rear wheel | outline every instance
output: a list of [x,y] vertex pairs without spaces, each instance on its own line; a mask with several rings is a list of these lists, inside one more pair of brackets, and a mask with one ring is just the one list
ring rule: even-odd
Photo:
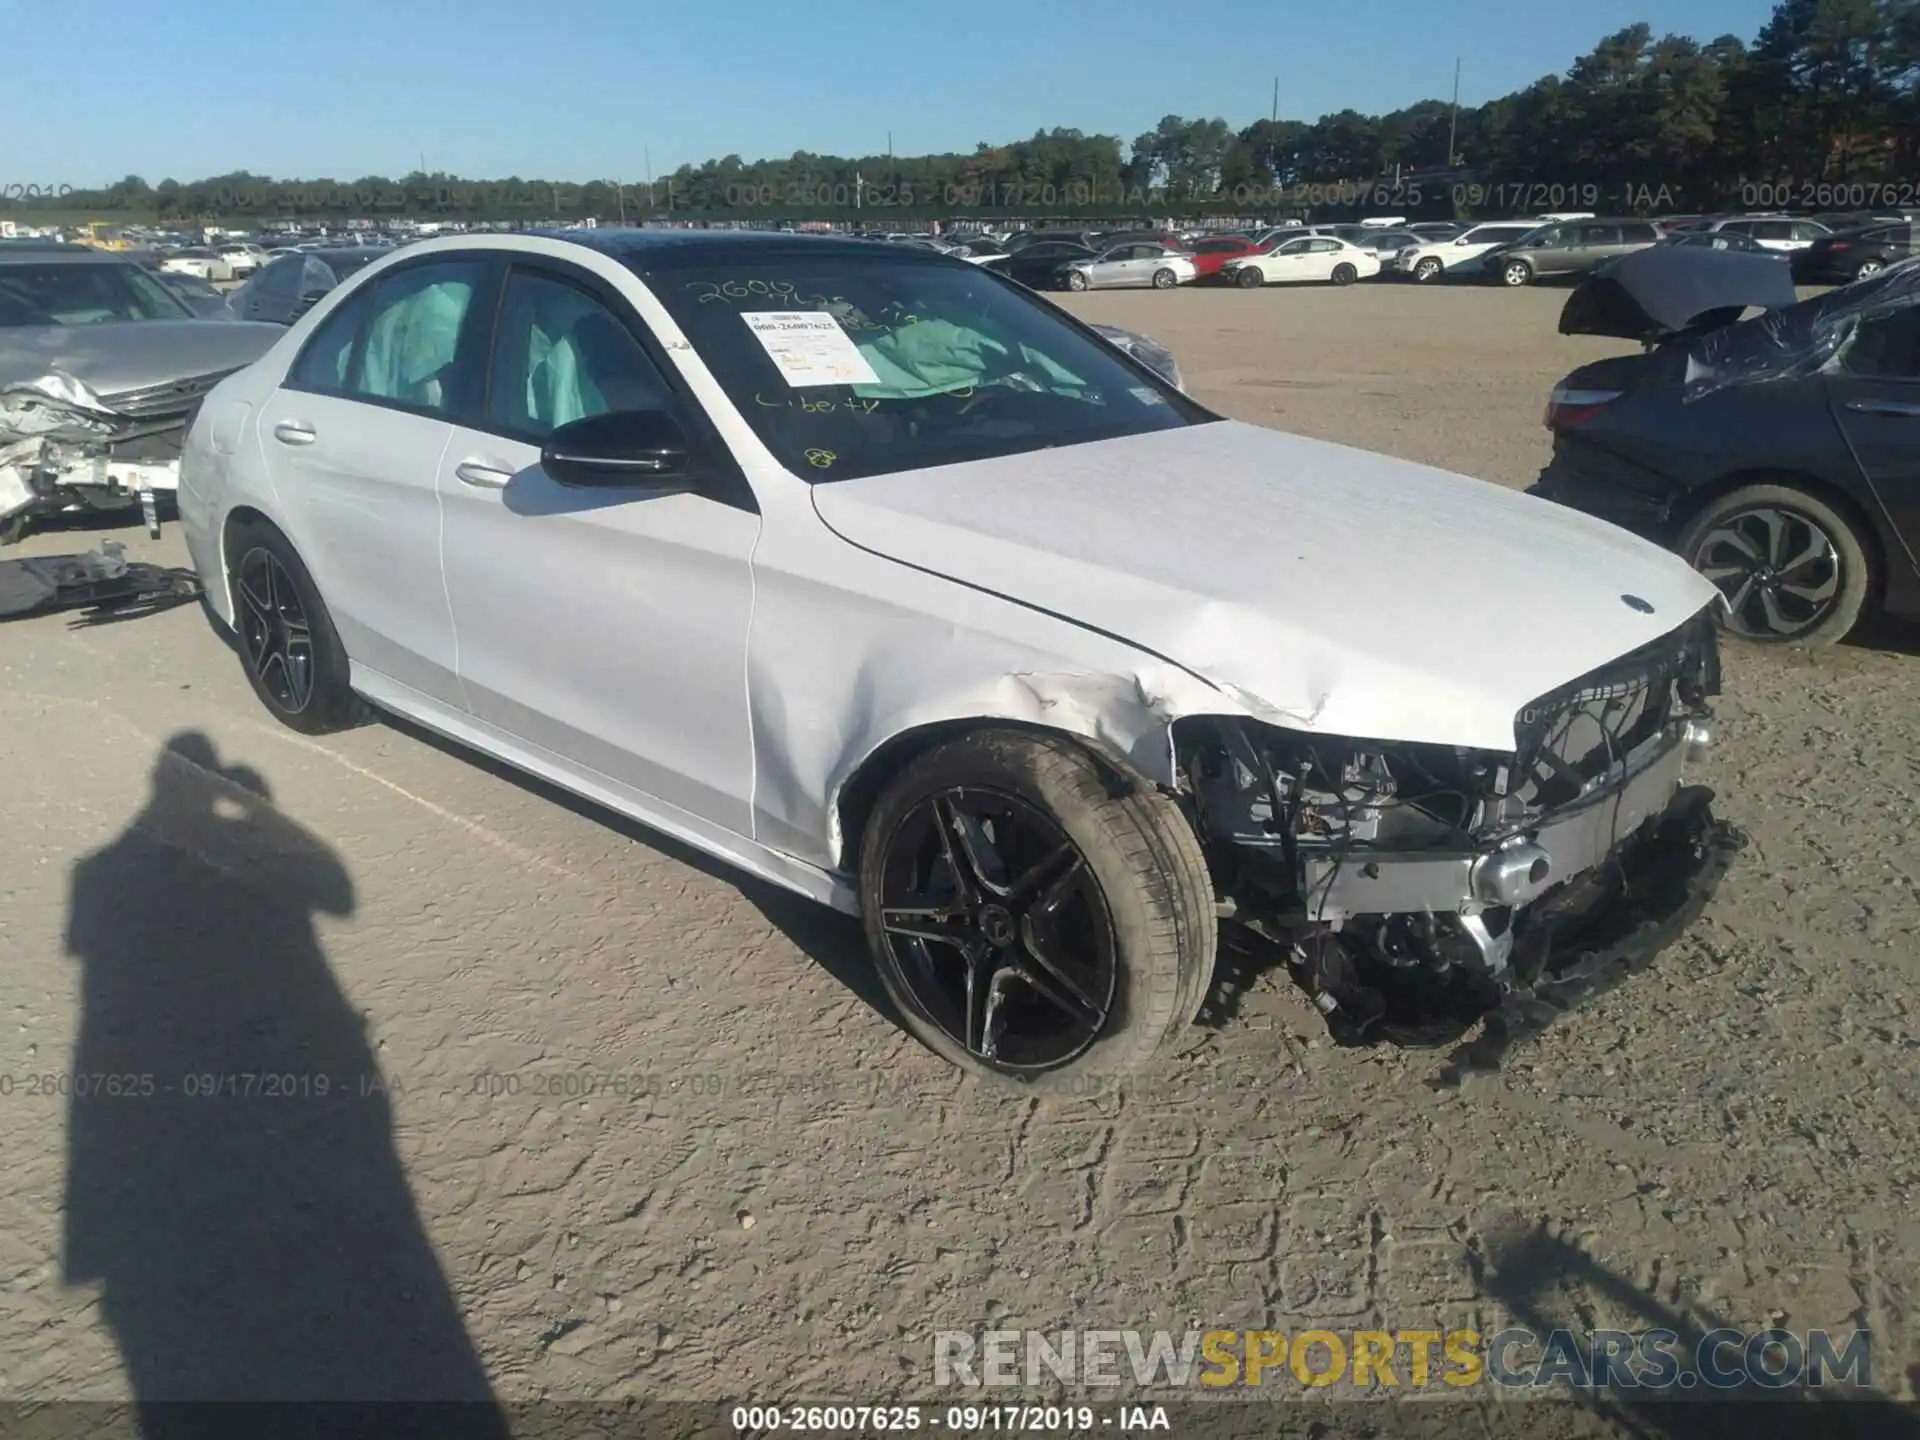
[[1248,265],[1235,272],[1234,283],[1241,288],[1259,288],[1264,282],[1264,274],[1257,268]]
[[859,879],[867,935],[882,981],[912,1033],[964,1070],[1033,1092],[1097,1088],[1130,1074],[1172,1048],[1197,1013],[1211,978],[1217,925],[1205,862],[1191,826],[1170,799],[1151,789],[1118,787],[1081,747],[1065,739],[986,729],[939,746],[907,766],[884,790],[863,832]]
[[1358,276],[1357,268],[1350,263],[1343,262],[1335,267],[1332,272],[1331,278],[1334,284],[1341,286],[1346,286],[1354,283]]
[[1178,283],[1178,276],[1173,270],[1163,268],[1153,273],[1152,284],[1154,288],[1165,289],[1174,288]]
[[1859,620],[1870,591],[1870,563],[1865,543],[1853,522],[1819,497],[1791,485],[1765,484],[1742,488],[1711,503],[1684,528],[1678,548],[1692,566],[1717,586],[1728,601],[1722,627],[1735,636],[1761,644],[1819,646],[1840,642]]
[[1417,262],[1413,271],[1414,278],[1421,283],[1431,282],[1440,275],[1444,267],[1438,259],[1433,257],[1426,257]]
[[1533,268],[1524,260],[1509,260],[1501,263],[1497,273],[1502,284],[1511,287],[1521,287],[1530,283],[1533,278]]
[[304,564],[283,535],[263,522],[238,527],[229,538],[228,552],[233,608],[243,667],[258,698],[280,723],[302,733],[321,734],[353,726],[362,712],[348,682],[348,660],[329,614]]
[[1088,278],[1083,272],[1076,270],[1069,270],[1065,278],[1066,287],[1072,291],[1086,291],[1089,287]]
[[1876,258],[1868,258],[1862,260],[1858,265],[1855,272],[1856,278],[1867,278],[1880,272],[1884,267],[1884,263]]

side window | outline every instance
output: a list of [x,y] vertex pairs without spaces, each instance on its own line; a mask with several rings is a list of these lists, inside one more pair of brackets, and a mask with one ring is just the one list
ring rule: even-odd
[[285,388],[333,395],[346,395],[352,374],[352,362],[364,319],[370,306],[370,290],[364,289],[350,298],[323,321],[297,357],[284,382]]
[[1808,222],[1793,222],[1791,228],[1791,238],[1796,241],[1810,242],[1816,240],[1829,232],[1819,225]]
[[1653,243],[1659,238],[1658,233],[1651,224],[1643,223],[1626,224],[1621,227],[1624,243]]
[[487,408],[489,427],[534,440],[571,421],[608,412],[673,408],[669,386],[630,331],[594,297],[568,283],[536,272],[516,270],[510,274],[497,327]]
[[1277,253],[1284,255],[1297,255],[1306,253],[1313,248],[1315,242],[1310,239],[1298,239],[1287,242],[1280,247]]
[[356,396],[385,401],[433,414],[447,414],[460,406],[465,377],[457,370],[460,334],[473,300],[482,283],[486,266],[479,260],[456,260],[416,266],[382,278],[374,288],[374,300],[353,392]]
[[1751,226],[1751,234],[1757,241],[1778,241],[1787,240],[1792,237],[1794,228],[1790,221],[1757,221]]
[[1342,247],[1341,241],[1333,239],[1321,238],[1309,242],[1309,248],[1316,253],[1331,253],[1338,252]]
[[1728,221],[1717,227],[1719,231],[1728,233],[1741,234],[1752,234],[1754,227],[1753,221]]
[[1622,243],[1620,226],[1588,225],[1580,227],[1575,244],[1582,246],[1602,246]]
[[1850,374],[1887,379],[1920,380],[1920,303],[1892,313],[1862,320],[1846,352],[1844,366]]

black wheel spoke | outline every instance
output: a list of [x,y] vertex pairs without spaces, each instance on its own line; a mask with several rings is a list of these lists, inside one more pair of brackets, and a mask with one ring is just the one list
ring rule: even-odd
[[1077,1023],[1096,1027],[1104,1021],[1104,1014],[1094,1002],[1063,976],[1056,976],[1043,965],[1021,965],[1016,972],[1021,980],[1037,994]]
[[961,809],[959,804],[960,792],[953,792],[936,803],[949,820],[948,829],[965,871],[967,883],[978,891],[1001,897],[1007,895],[1007,887],[999,877],[1004,873],[1004,866],[978,820]]
[[964,947],[970,943],[973,932],[967,921],[964,906],[953,902],[937,902],[914,896],[904,896],[900,904],[881,907],[881,927],[890,934]]

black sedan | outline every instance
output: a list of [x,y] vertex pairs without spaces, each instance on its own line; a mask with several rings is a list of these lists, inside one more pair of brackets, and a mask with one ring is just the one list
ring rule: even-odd
[[1032,289],[1051,289],[1064,287],[1063,272],[1069,261],[1095,259],[1099,253],[1089,246],[1069,241],[1040,241],[1025,246],[1007,255],[983,262],[985,267],[1007,276]]
[[392,252],[392,246],[340,246],[292,253],[270,261],[227,299],[236,318],[252,321],[266,321],[290,325],[345,278]]
[[1792,256],[1793,274],[1798,283],[1847,283],[1877,273],[1920,252],[1920,227],[1909,221],[1895,221],[1823,236]]
[[1544,418],[1554,440],[1554,457],[1531,492],[1668,543],[1718,586],[1727,598],[1726,628],[1755,642],[1811,645],[1836,643],[1871,609],[1920,620],[1920,265],[1918,261],[1838,290],[1700,335],[1683,336],[1646,353],[1603,360],[1577,368],[1554,389]]

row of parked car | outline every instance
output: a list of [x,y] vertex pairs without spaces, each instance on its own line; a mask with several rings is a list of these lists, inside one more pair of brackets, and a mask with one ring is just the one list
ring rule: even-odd
[[1585,275],[1626,254],[1663,244],[1778,256],[1799,283],[1844,283],[1869,275],[1916,253],[1916,216],[1849,214],[1820,219],[1779,215],[1697,215],[1654,218],[1552,215],[1471,223],[1374,221],[1318,225],[1292,224],[1256,231],[1196,235],[1159,232],[1036,231],[1000,239],[956,240],[950,237],[885,237],[929,246],[987,266],[1036,289],[1072,290],[1133,287],[1171,288],[1210,281],[1247,287],[1293,283],[1347,284],[1377,276],[1419,282],[1470,278],[1519,287],[1541,279]]

